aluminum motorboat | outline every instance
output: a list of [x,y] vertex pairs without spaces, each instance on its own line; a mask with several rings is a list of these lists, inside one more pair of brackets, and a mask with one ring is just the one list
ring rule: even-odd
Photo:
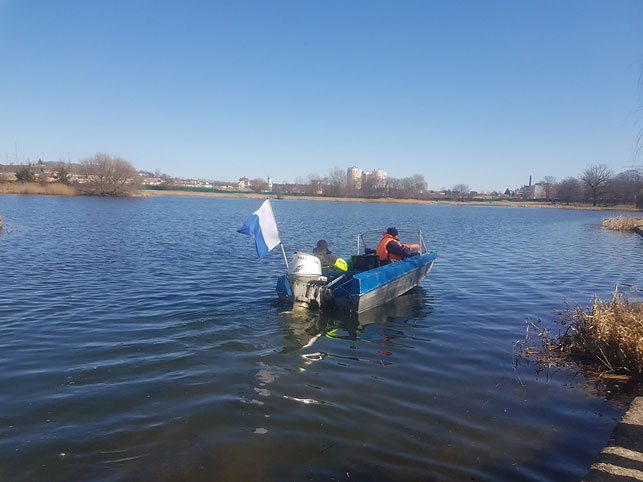
[[409,257],[401,261],[393,262],[380,260],[375,252],[376,240],[374,244],[371,239],[379,239],[381,231],[364,231],[357,235],[357,254],[352,255],[346,271],[329,268],[322,268],[319,258],[311,254],[299,252],[294,253],[288,265],[288,273],[278,278],[276,290],[281,300],[294,304],[297,308],[336,309],[351,312],[360,313],[395,299],[421,283],[430,271],[436,258],[436,252],[427,249],[421,231],[417,229],[399,228],[399,232],[408,241],[413,233],[418,241],[416,251]]

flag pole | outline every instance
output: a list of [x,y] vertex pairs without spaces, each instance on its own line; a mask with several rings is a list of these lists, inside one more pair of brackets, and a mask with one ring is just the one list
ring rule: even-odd
[[288,262],[285,251],[283,245],[283,243],[280,243],[281,248],[283,256],[286,266],[287,270],[289,267]]

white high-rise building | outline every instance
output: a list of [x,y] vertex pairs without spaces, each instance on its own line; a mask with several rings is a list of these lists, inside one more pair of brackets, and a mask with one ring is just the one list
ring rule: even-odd
[[362,186],[362,170],[356,167],[352,167],[347,169],[347,187],[349,191],[356,190],[361,190]]
[[387,180],[388,176],[387,172],[381,169],[374,169],[371,174],[372,176],[372,188],[377,189],[386,189],[387,185]]

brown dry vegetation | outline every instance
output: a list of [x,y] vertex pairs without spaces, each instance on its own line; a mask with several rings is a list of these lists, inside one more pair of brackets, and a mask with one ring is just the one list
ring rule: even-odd
[[0,194],[33,194],[52,195],[73,196],[79,193],[72,187],[65,184],[57,183],[50,183],[46,184],[36,183],[0,183]]
[[557,338],[545,341],[546,351],[554,356],[567,355],[592,363],[601,363],[609,372],[624,374],[638,378],[643,378],[643,302],[629,300],[615,290],[611,301],[605,302],[594,298],[593,305],[586,310],[578,306],[564,313],[561,324],[568,325],[564,333]]
[[603,227],[614,230],[630,231],[639,226],[643,226],[643,218],[639,218],[631,216],[625,216],[621,215],[617,216],[608,218],[604,218],[602,222]]

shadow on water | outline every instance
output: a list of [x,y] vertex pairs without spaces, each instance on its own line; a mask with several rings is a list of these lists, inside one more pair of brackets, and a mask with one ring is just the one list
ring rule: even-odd
[[357,341],[364,341],[389,340],[404,337],[402,331],[395,325],[419,326],[420,320],[424,320],[432,312],[433,298],[421,287],[416,287],[405,294],[383,305],[359,314],[354,313],[326,312],[303,310],[284,310],[278,315],[283,318],[288,328],[288,332],[286,336],[287,344],[280,353],[292,353],[312,346],[320,336]]

